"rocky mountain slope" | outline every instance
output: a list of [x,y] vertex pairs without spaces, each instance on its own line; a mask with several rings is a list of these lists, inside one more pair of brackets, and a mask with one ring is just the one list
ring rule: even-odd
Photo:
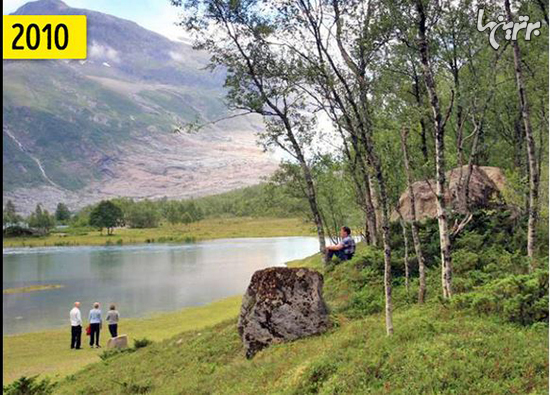
[[34,61],[3,61],[3,197],[13,199],[22,210],[27,212],[40,202],[51,208],[59,201],[67,202],[72,209],[106,197],[123,196],[138,198],[178,198],[216,193],[256,183],[275,169],[277,163],[255,146],[254,135],[261,127],[261,120],[252,117],[240,118],[220,122],[195,134],[174,134],[174,128],[196,120],[205,121],[222,118],[227,114],[223,101],[223,72],[211,73],[203,69],[208,60],[207,56],[182,43],[171,41],[132,22],[98,12],[71,8],[58,0],[42,0],[25,4],[14,14],[86,14],[88,18],[88,56],[86,60]]

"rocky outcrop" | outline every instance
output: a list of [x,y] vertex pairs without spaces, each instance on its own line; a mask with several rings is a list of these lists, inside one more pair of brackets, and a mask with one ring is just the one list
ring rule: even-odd
[[323,278],[321,274],[315,271],[304,268],[273,267],[255,272],[252,277],[251,282],[243,298],[238,325],[239,332],[246,350],[247,359],[253,357],[257,352],[270,345],[321,333],[327,329],[329,324],[328,310],[322,296]]
[[[496,167],[474,166],[470,177],[469,186],[468,203],[471,208],[489,208],[503,203],[501,192],[505,188],[506,180],[502,170]],[[435,194],[436,184],[434,180],[424,180],[413,183],[413,191],[415,198],[416,215],[418,220],[437,217],[437,203]],[[446,173],[448,187],[446,191],[445,198],[448,208],[456,212],[463,212],[466,205],[463,201],[465,195],[460,193],[460,189],[465,187],[468,169],[467,165],[460,168],[456,168]],[[412,221],[411,206],[411,201],[408,190],[401,195],[396,209],[391,216],[392,222],[399,219],[398,209],[405,220]]]

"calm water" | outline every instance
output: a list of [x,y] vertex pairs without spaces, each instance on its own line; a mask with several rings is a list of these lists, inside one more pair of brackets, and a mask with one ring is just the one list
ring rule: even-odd
[[104,311],[111,302],[116,303],[122,317],[134,317],[147,315],[155,312],[176,310],[183,307],[205,304],[220,298],[244,293],[252,275],[256,270],[271,266],[281,266],[287,261],[305,257],[318,251],[318,240],[308,237],[287,237],[281,238],[226,239],[183,245],[152,244],[129,246],[91,247],[59,247],[3,250],[3,289],[40,284],[60,284],[64,288],[20,294],[3,295],[3,329],[5,334],[9,334],[47,329],[68,325],[68,313],[75,299],[81,301],[84,319],[91,305],[95,300],[101,303]]

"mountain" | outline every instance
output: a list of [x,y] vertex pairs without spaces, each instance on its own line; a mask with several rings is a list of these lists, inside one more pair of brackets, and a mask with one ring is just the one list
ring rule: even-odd
[[14,201],[21,210],[28,213],[38,203],[44,203],[49,209],[62,200],[74,209],[104,198],[119,196],[138,198],[180,198],[218,193],[256,183],[275,169],[275,160],[261,151],[255,144],[254,134],[262,129],[261,120],[254,117],[241,117],[217,123],[194,134],[174,134],[175,127],[197,120],[204,122],[222,118],[228,115],[224,105],[223,72],[212,73],[203,69],[209,57],[186,44],[172,41],[133,22],[98,12],[72,8],[57,0],[42,0],[25,4],[14,13],[18,15],[62,14],[86,14],[88,22],[88,56],[86,60],[3,61],[3,197]]

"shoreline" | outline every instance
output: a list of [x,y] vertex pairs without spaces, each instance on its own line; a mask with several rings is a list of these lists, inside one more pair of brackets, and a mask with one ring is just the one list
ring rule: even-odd
[[246,238],[308,236],[316,236],[311,225],[298,218],[264,218],[236,217],[234,218],[212,218],[204,220],[185,226],[179,226],[163,225],[156,228],[136,229],[123,228],[117,229],[115,234],[111,235],[101,234],[98,230],[82,229],[73,229],[74,234],[66,233],[55,233],[42,237],[31,237],[3,238],[3,249],[22,248],[54,247],[93,246],[117,246],[143,244],[188,244],[201,241],[224,239]]
[[[32,332],[3,335],[3,386],[23,376],[31,376],[39,374],[42,378],[49,377],[57,380],[76,372],[88,364],[101,361],[99,356],[104,350],[109,335],[104,325],[99,342],[105,346],[101,349],[91,349],[87,344],[88,338],[83,332],[82,339],[82,350],[78,352],[69,348],[70,332],[68,328],[61,327]],[[119,325],[119,333],[128,335],[130,347],[136,339],[147,338],[156,342],[165,340],[183,332],[194,331],[215,325],[223,321],[237,318],[241,303],[242,295],[235,295],[202,305],[188,307],[170,312],[153,313],[142,317],[122,319]]]
[[[99,356],[105,349],[92,349],[87,346],[88,337],[83,334],[82,339],[83,350],[78,352],[69,348],[70,330],[68,326],[31,332],[3,335],[3,386],[23,376],[31,376],[38,375],[42,378],[47,377],[58,380],[75,373],[87,365],[101,361]],[[119,325],[119,333],[128,335],[129,346],[133,346],[133,340],[147,338],[156,342],[167,340],[181,333],[202,330],[228,320],[235,320],[235,325],[241,307],[242,295],[234,295],[202,305],[186,307],[178,310],[167,312],[151,313],[141,317],[122,319]],[[304,260],[317,259],[317,253],[309,257],[289,261],[284,264],[290,268],[304,263]],[[100,343],[106,345],[106,330],[104,326]]]

